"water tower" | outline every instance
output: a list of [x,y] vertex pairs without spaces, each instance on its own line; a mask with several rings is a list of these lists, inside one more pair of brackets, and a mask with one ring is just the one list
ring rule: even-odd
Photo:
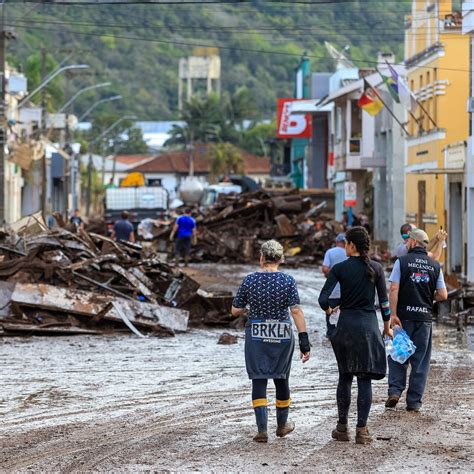
[[184,96],[186,101],[190,100],[194,94],[205,90],[208,96],[211,92],[217,92],[220,96],[221,86],[221,63],[218,48],[206,47],[197,47],[192,50],[192,55],[185,58],[181,58],[179,62],[179,78],[178,101],[179,110],[182,110]]

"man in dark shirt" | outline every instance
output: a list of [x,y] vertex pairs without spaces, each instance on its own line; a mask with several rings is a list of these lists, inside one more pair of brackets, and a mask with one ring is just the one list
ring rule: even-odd
[[121,215],[121,219],[116,221],[113,228],[112,237],[114,240],[121,241],[126,241],[135,242],[135,238],[133,225],[129,220],[129,214],[127,211],[123,211]]
[[403,364],[394,361],[389,357],[388,397],[385,407],[394,408],[397,404],[405,388],[408,365],[412,365],[406,398],[406,410],[418,412],[421,407],[429,370],[431,353],[433,301],[442,301],[447,299],[447,291],[440,264],[428,255],[426,248],[429,243],[428,235],[422,229],[412,229],[407,240],[408,253],[397,260],[389,279],[391,283],[389,298],[391,313],[392,326],[402,326],[416,347],[415,353]]
[[74,224],[78,232],[84,228],[84,224],[82,219],[80,216],[80,210],[78,209],[76,209],[73,215],[72,215],[70,219],[70,223]]

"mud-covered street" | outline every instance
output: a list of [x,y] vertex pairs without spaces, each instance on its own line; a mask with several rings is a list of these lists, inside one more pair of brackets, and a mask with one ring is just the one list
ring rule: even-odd
[[[474,471],[472,418],[474,414],[472,332],[436,326],[432,367],[423,410],[420,414],[407,413],[403,402],[394,410],[385,410],[386,380],[374,383],[374,403],[368,425],[377,440],[370,446],[333,442],[329,435],[336,421],[335,393],[337,370],[332,350],[324,335],[325,322],[316,300],[324,279],[317,269],[286,270],[297,279],[313,345],[312,359],[303,367],[295,353],[291,381],[293,405],[291,415],[297,430],[285,439],[277,439],[272,432],[268,446],[252,442],[254,418],[250,402],[250,384],[245,372],[242,337],[235,345],[216,345],[222,329],[196,329],[172,338],[137,338],[129,335],[60,337],[6,338],[0,341],[1,387],[1,439],[0,464],[2,472],[33,470],[38,472],[113,471],[234,471],[258,472],[319,471]],[[199,278],[207,290],[237,287],[240,278],[253,267],[205,265],[191,268],[190,273]],[[350,424],[355,428],[355,407],[353,403]],[[273,408],[270,413],[270,423],[276,424]],[[274,390],[269,398],[273,406]],[[230,331],[241,336],[241,331]]]

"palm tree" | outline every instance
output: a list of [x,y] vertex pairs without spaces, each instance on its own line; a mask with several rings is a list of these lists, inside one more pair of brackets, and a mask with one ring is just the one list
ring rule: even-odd
[[218,143],[210,147],[208,153],[211,163],[211,176],[215,179],[222,175],[240,174],[244,174],[244,162],[239,149],[230,143]]

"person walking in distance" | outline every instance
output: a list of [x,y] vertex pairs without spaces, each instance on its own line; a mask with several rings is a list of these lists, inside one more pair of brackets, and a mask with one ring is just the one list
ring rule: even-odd
[[310,359],[310,347],[303,310],[299,307],[300,301],[296,283],[293,277],[278,270],[283,260],[283,246],[274,240],[270,240],[261,245],[260,264],[260,271],[249,274],[242,281],[232,305],[232,315],[236,317],[249,314],[245,329],[245,359],[248,376],[252,381],[252,400],[258,432],[253,439],[257,442],[264,443],[268,442],[267,426],[268,422],[268,412],[267,387],[268,379],[273,379],[276,390],[277,437],[284,437],[295,429],[294,422],[288,421],[290,402],[289,376],[295,344],[290,313],[298,331],[300,354],[303,363]]
[[[331,269],[338,263],[345,261],[347,258],[345,247],[346,243],[346,237],[344,233],[341,233],[336,236],[335,245],[336,246],[326,251],[322,266],[322,271],[326,278],[327,278]],[[340,303],[340,286],[338,282],[329,298],[329,305],[332,309],[338,307]],[[329,322],[330,316],[326,315],[327,331],[326,336],[329,337],[331,333],[336,327]]]
[[129,215],[128,211],[122,211],[121,215],[121,219],[116,221],[113,227],[112,235],[112,239],[119,241],[124,241],[135,242],[135,237],[133,225],[129,219]]
[[386,376],[386,357],[383,339],[379,330],[375,308],[375,292],[377,292],[382,314],[385,335],[392,337],[390,326],[390,312],[383,269],[380,264],[369,259],[370,238],[364,227],[352,227],[346,234],[346,253],[349,258],[333,267],[319,296],[319,304],[328,316],[335,310],[330,305],[330,297],[338,282],[341,289],[340,314],[337,326],[330,338],[338,364],[339,378],[336,394],[339,420],[331,435],[336,441],[349,441],[348,416],[351,400],[351,387],[355,375],[358,384],[356,443],[365,444],[373,441],[366,426],[372,402],[372,379],[379,380]]
[[397,260],[389,279],[391,283],[389,295],[391,314],[392,326],[402,326],[416,347],[415,353],[403,364],[394,361],[389,357],[388,397],[385,407],[394,408],[397,404],[406,386],[407,368],[411,365],[411,370],[406,398],[406,410],[418,412],[422,405],[422,399],[426,385],[429,369],[431,353],[433,301],[443,301],[447,299],[447,292],[440,264],[428,255],[426,248],[429,242],[428,236],[421,228],[410,231],[407,245],[408,253]]
[[191,249],[191,246],[196,237],[196,223],[192,216],[192,210],[188,208],[182,216],[178,217],[170,235],[170,241],[173,241],[176,234],[177,236],[175,251],[176,266],[179,266],[181,256],[184,256],[185,266],[187,266],[189,262],[189,257]]

